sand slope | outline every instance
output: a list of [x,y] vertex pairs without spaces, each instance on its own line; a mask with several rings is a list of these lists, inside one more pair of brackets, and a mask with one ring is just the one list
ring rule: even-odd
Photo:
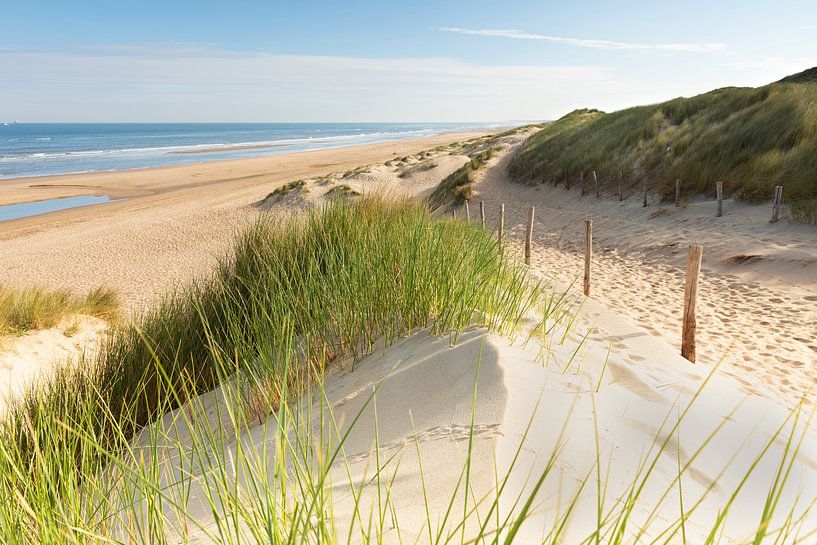
[[[387,521],[381,532],[385,543],[427,542],[428,515],[434,531],[460,542],[461,528],[444,520],[451,499],[460,520],[466,496],[458,486],[471,447],[469,507],[481,506],[467,518],[465,538],[473,537],[483,522],[495,527],[490,507],[496,499],[502,517],[518,512],[542,473],[547,473],[528,520],[522,527],[518,543],[542,542],[560,524],[573,499],[578,496],[561,542],[576,544],[596,530],[598,499],[603,498],[603,519],[614,521],[633,485],[647,483],[630,516],[625,542],[643,542],[667,531],[680,533],[678,473],[689,516],[685,526],[688,543],[702,543],[723,506],[739,491],[720,543],[742,543],[755,536],[765,497],[772,485],[791,429],[787,411],[770,400],[742,395],[730,379],[716,376],[705,386],[705,369],[691,365],[646,332],[594,304],[584,310],[597,321],[599,340],[582,343],[583,329],[575,326],[562,342],[550,343],[546,359],[539,342],[515,343],[483,331],[467,332],[452,349],[447,339],[429,339],[423,332],[379,351],[357,364],[354,371],[335,374],[324,387],[337,430],[318,421],[330,422],[320,404],[302,406],[299,412],[317,436],[337,445],[360,413],[330,473],[328,488],[338,535],[344,539],[351,525],[354,543],[380,511],[375,467],[381,466],[381,497],[390,491]],[[204,474],[225,470],[251,491],[242,471],[220,466],[198,467],[175,445],[191,443],[181,410],[166,416],[157,428],[145,431],[138,445],[159,433],[165,435],[167,475],[195,469],[187,512],[197,521],[192,542],[209,543],[219,527],[207,497]],[[800,536],[803,544],[814,540],[817,519],[799,499],[817,495],[817,434],[798,425],[795,438],[805,437],[771,527],[782,523],[791,508],[796,517],[806,514]],[[253,452],[275,472],[275,448],[287,448],[275,434],[275,419],[265,425],[239,430],[229,438],[225,464],[240,450]],[[649,365],[637,365],[618,355],[607,356],[607,344],[615,338],[626,344],[630,353],[652,360]],[[180,494],[174,478],[167,478],[165,493]],[[500,495],[498,489],[506,476],[508,480]],[[681,542],[679,534],[668,542]]]

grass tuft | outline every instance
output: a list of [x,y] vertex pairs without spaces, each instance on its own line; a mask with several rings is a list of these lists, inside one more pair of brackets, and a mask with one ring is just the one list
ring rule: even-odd
[[500,149],[496,147],[491,147],[473,155],[470,161],[442,180],[429,197],[429,202],[433,208],[438,208],[447,205],[457,206],[472,197],[473,189],[474,173],[484,166],[494,155]]
[[21,334],[31,330],[52,328],[65,318],[80,314],[92,316],[111,322],[118,318],[121,304],[118,294],[113,290],[101,287],[93,290],[84,297],[78,296],[66,290],[47,290],[40,287],[19,289],[0,286],[0,335]]

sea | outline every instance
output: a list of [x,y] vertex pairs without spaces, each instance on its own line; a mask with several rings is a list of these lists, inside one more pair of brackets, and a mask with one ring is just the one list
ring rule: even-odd
[[252,157],[301,151],[420,138],[450,132],[496,127],[509,124],[469,123],[126,123],[84,124],[0,123],[0,179],[143,168]]

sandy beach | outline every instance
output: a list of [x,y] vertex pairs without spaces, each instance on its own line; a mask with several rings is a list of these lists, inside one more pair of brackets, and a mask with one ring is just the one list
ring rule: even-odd
[[[600,199],[544,184],[526,186],[508,180],[504,164],[529,132],[504,138],[505,149],[477,174],[475,200],[485,201],[488,228],[495,229],[500,202],[505,204],[506,242],[520,260],[528,207],[536,206],[532,266],[576,290],[583,268],[584,219],[594,220],[593,299],[638,324],[652,335],[679,349],[687,245],[697,243],[705,246],[699,302],[698,362],[707,366],[718,364],[749,393],[779,398],[788,405],[803,396],[817,382],[817,250],[814,227],[790,222],[768,223],[768,206],[726,201],[724,218],[714,218],[715,202],[696,201],[681,209],[654,201],[645,209],[635,194],[621,203],[610,196]],[[351,184],[356,190],[426,195],[446,176],[468,160],[454,151],[434,152],[434,159],[424,159],[418,153],[480,135],[460,133],[411,141],[169,168],[17,180],[0,183],[0,202],[103,192],[123,201],[0,223],[0,277],[9,285],[66,288],[82,292],[104,284],[122,293],[128,310],[136,310],[182,282],[207,274],[226,249],[235,232],[260,214],[256,204],[277,187],[295,179],[312,179],[302,197],[282,202],[273,211],[280,213],[315,201],[334,184]],[[413,167],[383,164],[410,155]],[[369,167],[345,178],[343,174],[363,166]],[[620,343],[613,343],[612,350],[624,350]]]
[[[790,410],[816,386],[817,254],[813,227],[786,222],[769,225],[766,206],[727,201],[724,218],[714,218],[714,203],[699,200],[679,209],[653,201],[645,210],[637,199],[597,198],[543,184],[524,186],[507,178],[505,164],[530,131],[523,131],[490,143],[476,139],[464,148],[454,141],[480,136],[459,134],[416,141],[166,169],[21,180],[0,186],[0,198],[9,202],[34,193],[45,198],[102,191],[125,201],[0,224],[2,277],[13,285],[39,284],[85,290],[102,283],[122,291],[129,309],[137,310],[177,284],[207,274],[237,229],[262,213],[289,214],[325,202],[333,190],[427,196],[447,176],[469,161],[466,154],[493,144],[502,148],[473,178],[471,221],[478,221],[477,200],[486,203],[486,228],[495,230],[499,205],[505,204],[505,245],[520,260],[529,206],[536,206],[531,273],[565,295],[571,313],[542,338],[529,329],[541,316],[529,316],[518,343],[482,330],[470,331],[454,346],[421,332],[375,353],[352,367],[341,366],[325,381],[326,395],[341,437],[359,410],[364,417],[346,439],[342,459],[331,467],[335,493],[334,516],[339,525],[355,525],[356,509],[377,509],[377,494],[368,488],[352,503],[347,491],[370,478],[372,465],[382,457],[399,461],[394,493],[401,528],[383,533],[387,544],[422,537],[426,511],[442,512],[453,495],[469,449],[473,455],[471,493],[490,500],[497,494],[496,479],[509,478],[500,506],[511,512],[532,488],[531,478],[544,469],[551,453],[562,449],[522,536],[527,540],[542,539],[541,529],[561,524],[566,498],[578,498],[564,536],[579,541],[594,529],[598,497],[613,511],[641,472],[645,456],[655,461],[654,475],[632,517],[651,539],[677,514],[676,496],[701,505],[684,528],[694,543],[705,538],[716,512],[739,489],[733,515],[724,527],[725,543],[742,543],[749,538],[780,459],[788,454],[778,430],[804,437],[791,479],[798,482],[781,497],[783,505],[797,506],[796,493],[813,494],[817,469],[817,437],[810,422],[788,430]],[[222,390],[197,398],[201,407],[174,411],[134,440],[137,445],[151,445],[159,433],[163,475],[168,479],[190,466],[193,452],[185,450],[209,424],[221,433],[231,425]],[[54,330],[28,334],[12,342],[0,359],[5,387],[18,392],[35,373],[92,348],[103,328],[87,322],[73,340]],[[698,364],[691,364],[679,355],[686,247],[693,242],[705,246],[699,301]],[[190,537],[209,544],[217,526],[210,511],[206,484],[183,490],[171,480],[161,484],[166,494],[189,494],[187,514],[200,528]],[[260,448],[275,441],[265,434],[276,427],[275,415],[256,427],[230,431],[228,451]],[[586,218],[594,219],[595,245],[591,298],[584,298],[576,284],[583,267],[582,238]],[[801,506],[791,508],[803,521],[804,539],[817,533],[817,519]],[[683,440],[664,435],[685,408]],[[601,458],[606,483],[584,481]],[[301,179],[305,182],[278,197],[266,195],[286,183]],[[182,417],[199,410],[198,430],[188,429]],[[365,400],[377,387],[376,416]],[[322,404],[306,411],[306,421],[325,409]],[[475,361],[480,361],[478,388],[474,383]],[[656,439],[666,440],[663,450],[653,451]],[[676,474],[684,464],[683,492]],[[598,451],[587,448],[595,432]],[[743,483],[758,456],[763,460]]]
[[0,222],[0,278],[9,286],[39,285],[51,288],[66,288],[81,292],[102,284],[118,290],[125,299],[129,309],[135,309],[181,282],[209,272],[237,229],[258,215],[253,205],[280,185],[293,180],[343,172],[359,167],[383,162],[485,133],[455,133],[413,140],[248,159],[223,161],[164,168],[6,180],[0,181],[0,205],[72,196],[105,194],[120,201],[98,206],[61,211],[42,216]]

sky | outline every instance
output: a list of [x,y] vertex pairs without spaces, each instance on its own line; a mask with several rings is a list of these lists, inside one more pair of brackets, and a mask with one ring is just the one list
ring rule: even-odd
[[578,107],[594,107],[607,111],[704,92],[721,86],[759,86],[817,65],[817,7],[812,0],[605,1],[495,0],[422,0],[402,3],[350,0],[329,2],[264,0],[199,1],[105,0],[82,1],[0,0],[0,121],[43,122],[206,122],[497,121],[554,119]]

